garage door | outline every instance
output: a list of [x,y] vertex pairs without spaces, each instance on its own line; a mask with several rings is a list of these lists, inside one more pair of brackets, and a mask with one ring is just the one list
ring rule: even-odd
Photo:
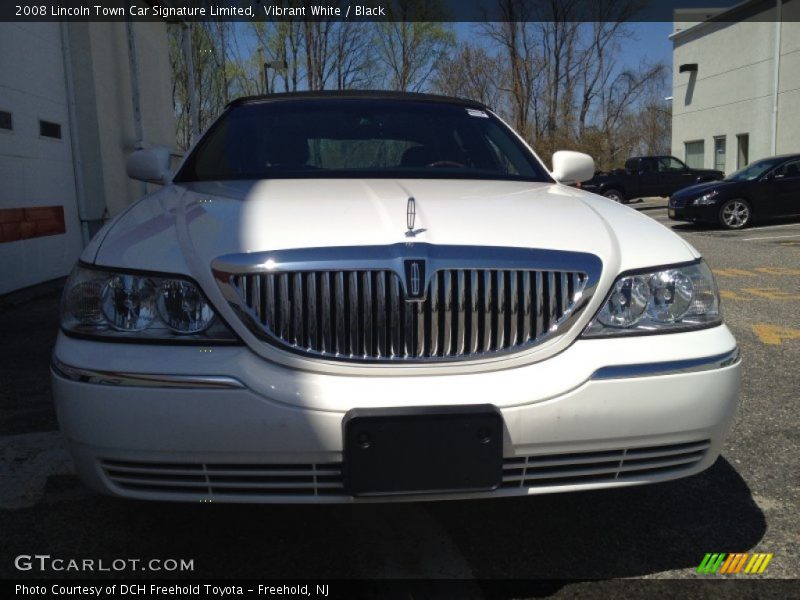
[[0,262],[0,294],[66,275],[81,251],[82,241],[77,209],[60,30],[59,23],[7,23],[0,23],[0,162]]
[[685,163],[692,168],[704,168],[704,143],[703,139],[698,141],[685,142]]

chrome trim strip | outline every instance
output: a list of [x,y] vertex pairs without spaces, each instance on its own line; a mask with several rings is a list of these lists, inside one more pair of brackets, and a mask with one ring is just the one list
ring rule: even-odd
[[78,382],[105,385],[139,387],[211,389],[246,389],[245,385],[235,378],[223,376],[181,375],[130,373],[103,371],[74,367],[63,363],[54,357],[51,366],[53,372],[60,377]]
[[531,248],[483,246],[439,245],[423,243],[408,242],[381,246],[343,246],[291,249],[224,255],[212,260],[212,269],[226,278],[231,275],[246,275],[304,271],[392,270],[399,276],[404,277],[403,261],[410,257],[425,259],[428,264],[426,271],[426,285],[436,271],[464,269],[567,271],[584,271],[590,276],[590,289],[599,277],[602,269],[602,262],[599,257],[589,253]]
[[733,365],[740,361],[740,351],[738,347],[733,350],[724,354],[707,357],[674,361],[627,365],[620,365],[604,367],[597,370],[590,376],[590,380],[604,380],[690,373],[712,370]]

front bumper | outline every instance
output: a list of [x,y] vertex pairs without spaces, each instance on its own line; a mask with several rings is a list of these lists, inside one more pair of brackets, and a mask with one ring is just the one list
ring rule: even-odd
[[695,206],[690,203],[680,206],[676,206],[671,200],[668,206],[668,216],[671,220],[694,222],[716,222],[718,215],[719,207],[715,205],[709,205]]
[[[183,348],[105,344],[60,336],[54,355],[53,387],[60,421],[81,478],[94,489],[126,497],[164,500],[250,502],[363,502],[495,497],[633,485],[679,478],[702,471],[716,460],[734,416],[739,394],[740,364],[734,339],[725,326],[695,332],[621,339],[579,340],[558,356],[520,368],[473,374],[385,377],[348,377],[291,370],[259,359],[245,348]],[[350,408],[462,405],[494,403],[504,418],[503,484],[495,491],[453,494],[352,498],[342,486],[342,419]]]

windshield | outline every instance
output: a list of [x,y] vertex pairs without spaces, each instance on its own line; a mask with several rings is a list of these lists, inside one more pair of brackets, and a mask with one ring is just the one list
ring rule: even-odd
[[732,173],[725,178],[726,181],[749,181],[757,179],[771,169],[785,160],[785,158],[770,158],[757,161],[739,170]]
[[270,101],[236,105],[229,109],[203,138],[176,177],[175,182],[240,179],[358,177],[502,179],[552,182],[546,171],[509,129],[496,118],[483,110],[450,104],[374,99],[305,99],[298,101]]

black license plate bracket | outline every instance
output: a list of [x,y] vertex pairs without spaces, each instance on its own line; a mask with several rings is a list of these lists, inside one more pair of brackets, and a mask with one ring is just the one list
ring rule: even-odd
[[391,408],[381,409],[353,409],[346,414],[343,424],[344,460],[344,479],[346,488],[353,496],[374,496],[400,494],[421,494],[489,491],[497,488],[502,480],[503,426],[502,415],[494,405],[483,405]]

